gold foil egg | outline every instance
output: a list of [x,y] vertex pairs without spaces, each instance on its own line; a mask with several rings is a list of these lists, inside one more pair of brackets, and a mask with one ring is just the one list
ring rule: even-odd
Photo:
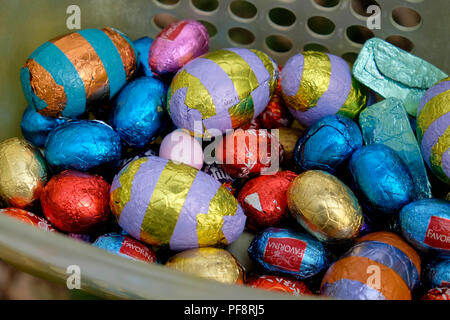
[[172,257],[167,261],[166,266],[175,269],[179,271],[184,272],[203,278],[216,281],[227,284],[242,284],[244,281],[244,269],[231,253],[224,249],[208,247],[191,249],[181,252]]
[[4,205],[23,209],[31,206],[39,197],[48,177],[46,164],[39,150],[34,147],[23,139],[15,137],[0,142],[0,196]]
[[323,171],[315,170],[309,170],[299,175],[292,183],[288,190],[288,205],[291,213],[302,226],[315,237],[321,241],[332,242],[351,239],[356,237],[359,233],[363,223],[363,218],[362,211],[356,198],[352,191],[343,183],[338,179],[332,175]]
[[278,128],[279,141],[282,146],[285,153],[285,163],[289,165],[292,165],[293,156],[293,152],[296,144],[298,140],[303,133],[304,129],[297,128],[281,127],[282,128]]

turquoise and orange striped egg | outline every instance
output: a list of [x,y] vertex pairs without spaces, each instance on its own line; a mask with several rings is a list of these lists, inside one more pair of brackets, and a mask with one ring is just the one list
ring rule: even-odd
[[184,128],[197,135],[208,133],[215,136],[224,133],[228,129],[238,128],[248,123],[262,112],[269,102],[275,90],[278,77],[278,68],[275,62],[266,54],[258,50],[239,48],[229,48],[208,53],[191,61],[178,71],[173,79],[168,92],[168,109],[174,124],[180,128]]
[[411,292],[419,283],[421,271],[421,264],[420,257],[414,249],[410,246],[399,236],[394,233],[382,231],[371,233],[357,240],[355,245],[329,268],[323,278],[321,286],[321,295],[338,299],[361,300],[411,300]]
[[450,77],[440,81],[428,90],[423,96],[419,105],[417,113],[416,132],[421,149],[423,158],[429,167],[436,176],[445,183],[450,184]]
[[179,251],[198,247],[217,246],[224,246],[236,240],[242,234],[245,224],[246,218],[242,209],[233,195],[223,186],[211,176],[188,165],[153,156],[136,159],[125,166],[115,177],[112,184],[110,196],[110,206],[120,225],[127,233],[137,239],[154,246],[168,247],[172,250]]
[[133,75],[136,69],[137,59],[137,53],[131,40],[121,32],[112,28],[104,28],[102,29],[85,29],[62,36],[49,41],[40,46],[30,55],[20,73],[22,87],[28,103],[44,116],[75,118],[84,113],[90,105],[98,101],[111,99],[126,83]]
[[366,88],[353,78],[350,67],[345,60],[337,56],[331,54],[313,51],[306,51],[306,52],[295,55],[288,60],[281,73],[281,79],[282,95],[292,115],[303,125],[308,127],[318,120],[328,115],[340,114],[348,117],[352,119],[356,118],[361,110],[366,106],[368,93]]

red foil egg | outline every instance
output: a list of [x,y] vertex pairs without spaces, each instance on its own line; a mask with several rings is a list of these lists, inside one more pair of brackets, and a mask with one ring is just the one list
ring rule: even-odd
[[270,275],[263,275],[261,276],[253,277],[248,280],[246,284],[252,287],[265,290],[281,292],[291,294],[296,296],[307,295],[311,295],[313,294],[307,286],[301,281],[293,279],[287,277]]
[[261,129],[257,130],[253,129],[246,130],[238,129],[227,135],[220,141],[216,148],[216,155],[218,160],[225,172],[234,177],[243,178],[263,174],[270,174],[278,171],[283,158],[283,150],[277,138],[267,130]]
[[252,119],[249,123],[241,127],[242,130],[255,129],[260,129],[262,128],[260,120],[259,121],[258,117],[253,119]]
[[252,230],[257,231],[273,226],[278,225],[288,214],[288,210],[287,197],[286,193],[290,184],[295,178],[297,174],[291,171],[285,171],[270,175],[265,175],[257,177],[247,182],[241,190],[238,196],[238,200],[242,207],[247,217],[247,227]]
[[21,221],[39,228],[39,229],[52,232],[56,232],[56,230],[52,227],[50,223],[43,218],[40,217],[28,211],[16,208],[6,208],[4,209],[0,209],[0,214],[3,214],[12,217]]
[[434,288],[430,290],[429,290],[427,294],[420,299],[423,300],[450,300],[450,287],[437,287],[439,288]]
[[40,199],[43,211],[46,218],[57,228],[63,231],[74,233],[88,233],[107,220],[110,214],[109,203],[109,196],[110,186],[102,177],[72,170],[66,170],[58,175],[54,176],[45,187]]

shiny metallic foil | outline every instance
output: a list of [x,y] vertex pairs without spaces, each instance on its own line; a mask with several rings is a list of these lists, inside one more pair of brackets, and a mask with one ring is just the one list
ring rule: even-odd
[[275,291],[293,295],[297,296],[308,295],[312,295],[312,293],[305,283],[301,281],[292,278],[280,276],[268,275],[259,275],[251,278],[247,280],[246,284],[251,287],[264,290]]
[[293,167],[293,154],[295,146],[298,140],[304,132],[304,128],[287,128],[281,127],[283,128],[278,128],[279,141],[284,151],[284,163],[289,167]]
[[423,300],[450,300],[450,287],[443,286],[443,287],[434,288],[429,290],[426,295],[425,295],[420,299]]
[[5,207],[30,208],[39,198],[46,182],[48,178],[47,167],[45,162],[39,150],[34,147],[23,139],[15,137],[10,139],[5,140],[0,143],[0,197]]
[[301,136],[296,145],[293,154],[295,164],[298,172],[317,169],[333,173],[338,169],[340,165],[352,155],[355,150],[362,146],[363,141],[361,132],[357,124],[349,118],[339,115],[329,115],[316,122],[306,130],[306,132]]
[[450,258],[434,258],[426,264],[424,272],[425,283],[428,288],[433,288],[446,285],[450,287]]
[[41,196],[41,204],[45,217],[57,228],[63,231],[74,233],[87,233],[92,231],[102,223],[106,222],[110,215],[109,201],[109,193],[110,185],[99,176],[93,175],[71,170],[67,170],[58,175],[54,176],[47,184],[44,189]]
[[53,232],[57,232],[50,223],[44,219],[28,211],[16,208],[5,208],[0,210],[0,215],[4,214],[28,224],[32,225],[42,230]]
[[195,276],[227,284],[243,284],[245,279],[244,269],[231,253],[223,249],[215,248],[197,248],[195,249],[187,250],[177,254],[168,260],[165,266],[179,271],[188,273]]
[[299,232],[289,229],[271,227],[259,233],[252,241],[248,249],[249,257],[260,267],[267,272],[281,274],[294,277],[298,279],[304,279],[315,275],[328,267],[330,263],[330,255],[328,250],[323,244],[313,237],[308,234]]
[[329,241],[331,242],[351,239],[357,237],[363,225],[363,217],[362,212],[356,197],[350,189],[338,179],[332,175],[323,171],[313,170],[309,170],[299,175],[292,183],[288,190],[288,205],[291,213],[296,220],[309,232],[321,241]]

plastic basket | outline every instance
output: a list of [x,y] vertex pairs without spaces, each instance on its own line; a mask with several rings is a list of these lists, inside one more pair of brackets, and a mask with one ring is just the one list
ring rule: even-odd
[[[445,71],[450,67],[448,32],[450,25],[447,15],[450,10],[450,1],[444,0],[252,0],[70,0],[1,0],[0,29],[0,76],[0,129],[0,140],[21,135],[19,123],[26,104],[19,81],[19,71],[28,56],[34,49],[47,40],[70,31],[67,27],[68,7],[75,4],[81,9],[81,28],[114,27],[124,32],[134,39],[144,36],[154,37],[165,25],[178,19],[194,19],[205,23],[211,35],[211,50],[236,46],[257,48],[266,52],[282,65],[291,55],[306,49],[326,51],[351,60],[355,58],[364,41],[373,36],[385,39],[429,61]],[[50,234],[0,215],[0,258],[29,273],[65,284],[67,278],[66,269],[69,265],[78,265],[81,270],[82,289],[100,296],[122,298],[175,299],[294,299],[295,297],[238,286],[225,285],[189,276],[160,266],[131,261],[102,251],[83,243],[58,234]],[[245,252],[253,235],[245,233],[228,249],[248,268],[252,268]],[[367,29],[367,6],[378,3],[381,8],[380,30]]]

